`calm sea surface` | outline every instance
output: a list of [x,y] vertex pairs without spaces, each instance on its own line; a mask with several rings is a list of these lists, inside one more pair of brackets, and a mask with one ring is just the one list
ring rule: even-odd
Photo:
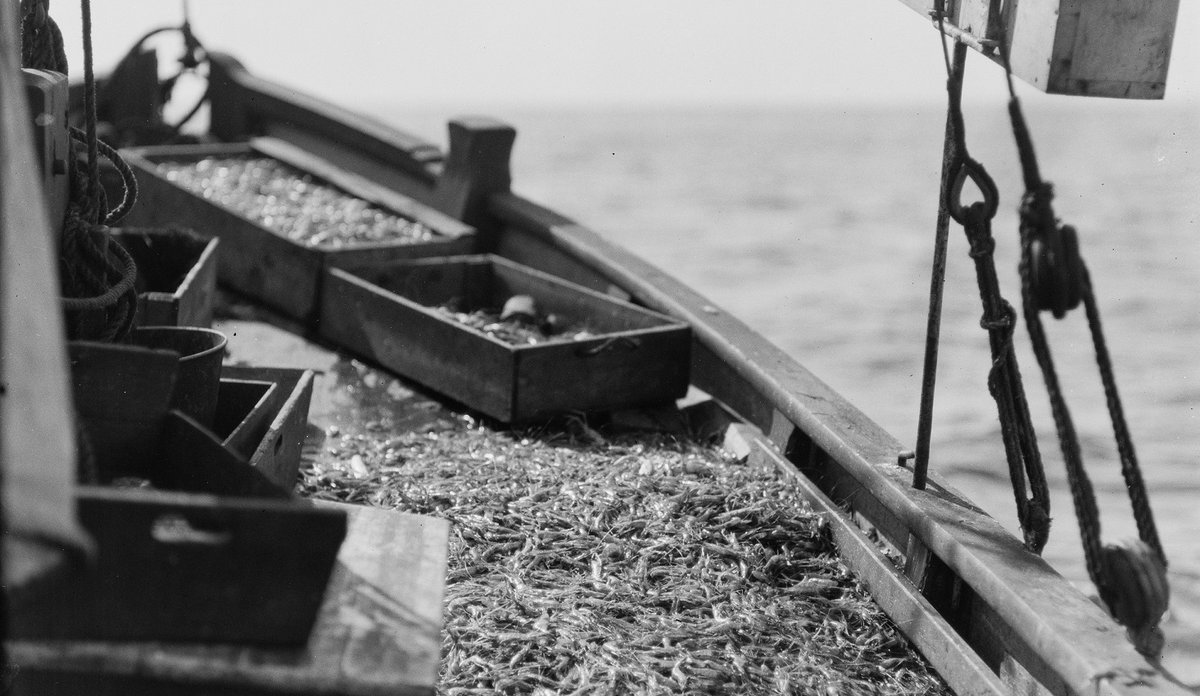
[[[502,111],[490,113],[517,126],[513,188],[603,233],[669,271],[754,327],[851,400],[905,443],[914,443],[944,116],[942,105],[922,107],[776,110]],[[1172,607],[1166,622],[1169,668],[1188,683],[1200,682],[1200,263],[1200,105],[1161,103],[1059,102],[1046,98],[1027,107],[1044,177],[1056,183],[1058,215],[1078,228],[1100,304],[1126,409],[1171,567]],[[952,226],[932,451],[933,468],[1013,530],[1017,529],[995,409],[985,383],[990,359],[971,262],[961,230]],[[1106,540],[1135,535],[1081,310],[1048,329],[1101,506]],[[967,109],[968,146],[999,183],[1003,198],[994,229],[1004,295],[1018,305],[1016,207],[1022,186],[1003,105]],[[1090,591],[1044,389],[1022,325],[1016,340],[1052,486],[1055,524],[1045,557],[1066,576]],[[392,109],[377,112],[400,127],[443,144],[445,115]]]

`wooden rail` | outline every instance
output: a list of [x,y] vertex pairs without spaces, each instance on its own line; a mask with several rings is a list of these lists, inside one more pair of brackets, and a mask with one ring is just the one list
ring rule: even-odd
[[436,166],[442,159],[440,148],[417,137],[345,109],[252,75],[233,57],[213,52],[211,59],[209,96],[212,110],[211,133],[224,140],[242,140],[255,135],[267,135],[286,140],[328,159],[353,165],[350,169],[407,194],[426,191],[434,183]]

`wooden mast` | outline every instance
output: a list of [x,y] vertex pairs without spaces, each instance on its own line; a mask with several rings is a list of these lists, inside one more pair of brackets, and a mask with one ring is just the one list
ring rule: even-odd
[[1015,76],[1048,93],[1133,99],[1161,99],[1164,95],[1179,0],[968,0],[900,0],[918,12],[935,18],[939,7],[945,14],[945,33],[999,61],[999,42],[1004,40]]

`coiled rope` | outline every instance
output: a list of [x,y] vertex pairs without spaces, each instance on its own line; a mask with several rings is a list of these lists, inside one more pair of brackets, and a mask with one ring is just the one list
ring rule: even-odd
[[[75,165],[71,172],[70,196],[62,226],[63,235],[60,256],[60,281],[68,339],[123,341],[132,330],[136,311],[136,265],[128,252],[112,238],[108,226],[116,224],[129,212],[136,200],[136,180],[132,171],[112,148],[100,142],[97,135],[96,90],[92,59],[90,0],[81,0],[84,59],[84,90],[85,130],[71,128],[71,145]],[[67,73],[67,65],[61,32],[48,13],[47,0],[22,0],[22,58],[24,66]],[[100,154],[115,165],[125,186],[121,204],[111,211],[100,183],[99,168]],[[86,160],[82,164],[74,153],[81,147],[86,149]]]

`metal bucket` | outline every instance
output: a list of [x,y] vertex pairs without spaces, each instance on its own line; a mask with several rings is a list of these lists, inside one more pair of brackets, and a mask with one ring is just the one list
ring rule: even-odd
[[171,407],[184,413],[206,427],[211,427],[215,414],[224,350],[227,340],[225,335],[212,329],[193,327],[154,326],[137,328],[132,335],[132,344],[148,348],[170,350],[179,354],[179,370],[171,403]]

